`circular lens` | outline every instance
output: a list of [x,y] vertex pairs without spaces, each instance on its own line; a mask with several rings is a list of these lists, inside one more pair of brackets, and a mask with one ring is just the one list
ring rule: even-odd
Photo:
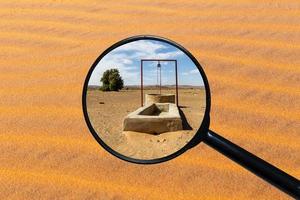
[[106,150],[124,160],[141,163],[150,163],[159,162],[173,158],[187,149],[188,144],[197,134],[201,134],[199,130],[207,112],[207,102],[208,94],[205,75],[199,64],[189,52],[179,45],[168,40],[156,37],[144,37],[126,39],[114,45],[105,51],[94,63],[87,76],[83,93],[83,107],[87,123],[95,138]]

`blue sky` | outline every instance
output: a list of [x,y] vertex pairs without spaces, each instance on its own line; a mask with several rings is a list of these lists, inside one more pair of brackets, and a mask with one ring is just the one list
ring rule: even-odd
[[[121,46],[109,52],[106,56],[102,58],[95,68],[91,76],[88,85],[102,85],[100,79],[104,71],[108,69],[115,68],[119,69],[121,75],[124,81],[124,85],[140,85],[140,60],[143,59],[157,58],[162,59],[177,59],[178,65],[178,84],[181,85],[203,86],[203,81],[197,67],[193,63],[190,58],[177,48],[165,42],[157,41],[147,39],[132,42]],[[157,62],[146,62],[144,65],[144,85],[157,85]],[[171,85],[175,84],[175,71],[174,62],[162,62],[162,85]]]

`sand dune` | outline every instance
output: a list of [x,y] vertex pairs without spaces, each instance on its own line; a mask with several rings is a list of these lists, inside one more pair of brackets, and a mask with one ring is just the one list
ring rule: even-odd
[[24,1],[0,2],[0,103],[0,199],[290,199],[285,194],[203,144],[200,144],[174,160],[157,165],[147,166],[126,163],[105,152],[95,141],[86,126],[81,108],[82,85],[89,68],[95,60],[107,47],[120,40],[133,35],[150,34],[166,37],[179,43],[188,49],[200,62],[208,76],[212,95],[211,128],[222,135],[295,176],[300,178],[299,136],[300,124],[300,78],[300,3],[296,1],[255,1],[243,0],[238,3],[232,0],[190,1],[127,0],[120,2],[79,1],[45,2],[26,0]]

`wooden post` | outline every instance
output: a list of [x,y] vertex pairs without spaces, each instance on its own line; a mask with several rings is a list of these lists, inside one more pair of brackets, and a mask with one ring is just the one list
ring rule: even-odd
[[161,94],[161,67],[163,66],[160,66],[160,96]]
[[141,60],[141,106],[143,106],[143,60]]
[[176,102],[177,108],[179,106],[178,99],[178,79],[177,64],[177,60],[175,60],[175,69],[176,83]]

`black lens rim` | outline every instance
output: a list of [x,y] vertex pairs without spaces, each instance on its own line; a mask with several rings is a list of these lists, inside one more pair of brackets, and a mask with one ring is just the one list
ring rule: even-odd
[[[193,147],[202,141],[208,131],[210,118],[209,120],[209,116],[211,103],[210,89],[207,77],[201,65],[196,59],[189,51],[179,44],[171,40],[159,36],[149,35],[138,35],[136,36],[130,37],[122,40],[114,44],[104,51],[95,61],[90,68],[86,76],[83,88],[82,95],[82,107],[85,120],[90,131],[93,136],[98,143],[107,151],[113,155],[125,161],[138,164],[154,164],[164,162],[172,159],[180,155],[189,149]],[[204,117],[200,126],[193,138],[183,147],[179,150],[165,157],[148,160],[139,159],[128,157],[116,151],[111,148],[102,140],[94,129],[89,119],[86,102],[86,96],[88,87],[88,83],[91,75],[97,65],[104,56],[110,52],[118,47],[131,42],[137,41],[139,40],[151,40],[164,42],[169,44],[179,49],[185,53],[193,62],[197,67],[202,77],[204,83],[206,95],[206,106],[205,110]]]

